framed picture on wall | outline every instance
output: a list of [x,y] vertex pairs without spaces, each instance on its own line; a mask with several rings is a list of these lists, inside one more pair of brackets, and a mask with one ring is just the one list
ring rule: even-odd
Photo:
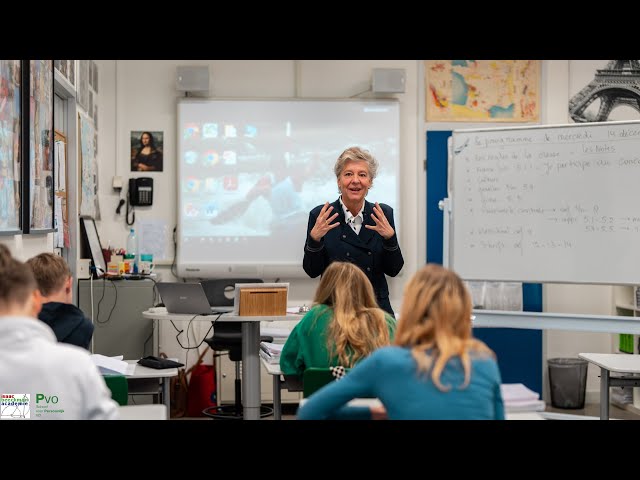
[[23,217],[23,233],[46,233],[54,230],[54,167],[53,156],[54,152],[53,105],[53,60],[30,60],[28,64],[29,68],[28,76],[29,94],[29,141],[28,145],[29,159],[24,161],[26,173],[24,195],[26,212]]
[[163,171],[163,131],[131,131],[131,171],[159,172]]
[[0,235],[14,235],[22,232],[22,194],[22,99],[23,91],[21,87],[22,67],[20,60],[0,60],[0,132],[3,132],[0,136]]

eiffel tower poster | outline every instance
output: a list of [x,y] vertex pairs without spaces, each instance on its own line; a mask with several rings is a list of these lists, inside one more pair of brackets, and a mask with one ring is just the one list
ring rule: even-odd
[[610,60],[598,61],[594,60],[576,61],[569,62],[569,77],[570,95],[568,109],[569,116],[575,123],[623,120],[635,120],[640,119],[640,60]]

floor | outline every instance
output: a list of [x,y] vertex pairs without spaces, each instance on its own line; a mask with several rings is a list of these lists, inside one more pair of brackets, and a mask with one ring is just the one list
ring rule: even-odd
[[[597,404],[586,404],[584,409],[565,409],[555,408],[550,405],[547,405],[545,412],[549,412],[560,413],[565,414],[586,416],[599,418],[600,414],[600,404],[596,403]],[[609,413],[610,419],[633,420],[640,420],[640,415],[632,411],[621,408],[612,404],[611,403]]]

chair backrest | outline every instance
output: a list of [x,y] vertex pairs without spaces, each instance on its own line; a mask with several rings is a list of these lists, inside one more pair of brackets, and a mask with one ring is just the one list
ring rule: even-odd
[[128,383],[126,377],[123,375],[105,375],[103,377],[107,386],[111,391],[112,398],[120,405],[123,406],[128,404]]
[[350,370],[347,368],[336,371],[335,367],[328,368],[308,368],[303,371],[303,397],[307,397],[311,395],[316,391],[325,385],[335,380],[339,379],[342,375]]
[[[263,279],[230,278],[226,279],[212,279],[200,281],[211,306],[234,306],[234,299],[233,295],[235,290],[235,283],[264,283]],[[225,294],[230,292],[230,295]]]

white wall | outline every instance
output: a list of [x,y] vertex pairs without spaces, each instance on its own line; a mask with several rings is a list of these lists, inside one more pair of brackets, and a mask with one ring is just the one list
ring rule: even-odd
[[13,256],[22,261],[26,261],[33,256],[43,252],[53,252],[53,233],[46,233],[48,234],[29,235],[0,236],[0,243],[5,244],[10,250]]

